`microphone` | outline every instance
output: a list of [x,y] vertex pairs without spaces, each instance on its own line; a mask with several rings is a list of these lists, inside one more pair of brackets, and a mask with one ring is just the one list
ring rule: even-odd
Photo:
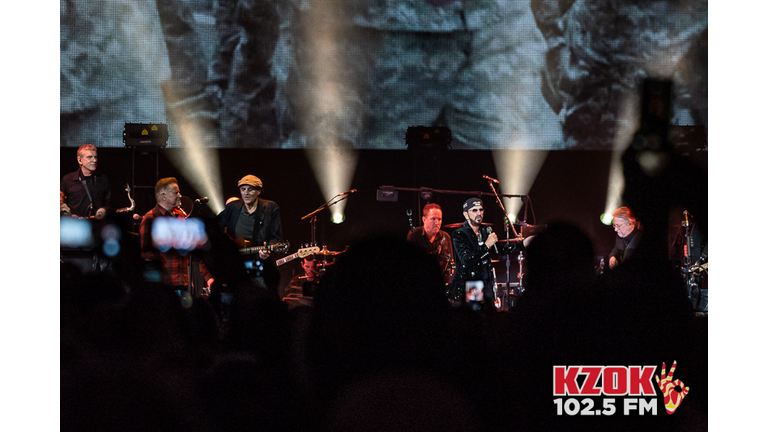
[[209,199],[208,197],[203,197],[195,200],[195,203],[199,204],[206,203],[210,200]]
[[345,192],[339,194],[339,196],[343,196],[351,194],[357,192],[357,189],[352,189],[352,190]]
[[[489,236],[492,232],[493,232],[491,227],[487,225],[486,230]],[[494,251],[496,254],[500,254],[499,253],[496,243],[494,243],[493,246]]]
[[492,178],[486,175],[483,175],[483,178],[494,183],[498,184],[500,183],[499,180]]

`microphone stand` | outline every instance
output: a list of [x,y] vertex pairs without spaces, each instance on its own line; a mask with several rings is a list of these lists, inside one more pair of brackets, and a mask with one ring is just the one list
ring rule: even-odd
[[[504,226],[506,237],[506,244],[508,249],[510,237],[509,231],[511,227],[517,238],[522,237],[509,222],[506,209],[494,185],[492,180],[488,179],[488,183],[492,191],[497,203],[504,215]],[[510,261],[509,253],[505,253],[506,269],[506,280],[505,285],[501,299],[501,308],[505,309],[509,309],[511,301],[510,300],[510,292],[513,284],[510,281]],[[520,279],[517,285],[521,286],[522,281]],[[520,278],[520,272],[517,276]]]
[[309,218],[311,226],[311,244],[316,246],[317,244],[316,236],[317,214],[326,209],[348,198],[351,193],[340,193],[335,196],[312,212],[302,217],[301,220],[305,220]]
[[[688,219],[689,213],[685,209],[683,225],[685,229],[684,236],[685,243],[684,248],[682,271],[685,276],[686,289],[689,300],[691,300],[694,293],[697,289],[700,289],[697,282],[697,274],[691,270],[693,270],[694,264],[692,259],[693,247],[694,246],[693,241],[692,227]],[[699,298],[701,296],[699,290]],[[694,306],[698,307],[698,304]]]
[[[525,289],[523,284],[524,272],[523,268],[524,258],[523,250],[521,250],[518,255],[518,263],[519,267],[518,278],[518,287],[521,295]],[[526,195],[520,197],[524,204],[524,213],[522,223],[523,226],[532,226],[527,223],[527,215],[530,198]],[[522,242],[522,228],[519,237]]]

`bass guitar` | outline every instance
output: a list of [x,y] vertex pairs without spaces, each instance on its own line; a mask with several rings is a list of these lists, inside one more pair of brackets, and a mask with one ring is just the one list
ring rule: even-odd
[[275,265],[279,266],[298,258],[304,258],[310,255],[318,253],[320,249],[317,245],[312,247],[308,247],[300,249],[295,253],[293,254],[277,260]]

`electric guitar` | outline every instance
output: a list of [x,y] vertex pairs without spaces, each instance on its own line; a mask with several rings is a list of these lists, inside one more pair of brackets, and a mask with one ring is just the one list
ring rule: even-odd
[[246,247],[239,250],[241,254],[246,255],[258,254],[261,251],[273,252],[278,253],[286,253],[290,246],[289,242],[280,242],[282,243],[271,244],[260,246]]
[[279,266],[298,258],[303,258],[310,255],[318,253],[320,249],[317,245],[312,247],[308,247],[300,249],[295,253],[291,255],[287,256],[276,261],[276,265]]

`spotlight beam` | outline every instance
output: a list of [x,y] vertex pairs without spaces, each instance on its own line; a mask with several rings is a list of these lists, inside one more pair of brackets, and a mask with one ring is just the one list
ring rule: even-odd
[[[343,39],[349,28],[339,18],[338,8],[342,6],[333,2],[319,2],[308,12],[319,25],[309,27],[308,48],[308,61],[313,72],[313,83],[308,89],[306,112],[301,116],[300,127],[310,138],[307,143],[306,152],[318,183],[325,199],[330,202],[338,193],[349,189],[357,162],[357,155],[350,146],[351,137],[343,138],[347,136],[347,130],[354,129],[358,121],[359,112],[350,108],[348,99],[349,95],[345,88],[357,88],[358,84],[345,78],[350,67],[344,60],[345,56],[340,55],[337,41]],[[331,218],[334,223],[340,223],[344,218],[345,199],[330,208]]]
[[[548,154],[548,151],[504,150],[497,150],[493,152],[493,157],[502,190],[513,191],[522,195],[527,196]],[[504,197],[503,201],[511,222],[514,222],[518,213],[524,204],[523,200],[514,198]]]
[[198,193],[210,197],[209,205],[213,211],[217,213],[224,209],[224,205],[222,197],[223,191],[220,174],[218,153],[215,149],[207,147],[200,137],[204,136],[199,125],[192,123],[179,124],[182,146],[184,150],[178,157],[170,156],[170,161]]
[[631,142],[634,133],[639,125],[638,119],[639,115],[636,108],[640,102],[637,95],[632,94],[627,96],[623,104],[622,114],[620,118],[634,119],[621,123],[616,132],[613,149],[606,194],[606,202],[601,222],[609,226],[612,222],[612,215],[614,210],[621,206],[624,186],[623,166],[621,160],[622,155]]
[[[357,162],[357,154],[349,149],[338,146],[327,148],[310,148],[306,149],[313,171],[323,194],[324,198],[328,202],[341,195],[339,191],[344,191],[349,189]],[[346,199],[338,201],[339,206],[330,207],[331,216],[332,220],[337,220],[343,216],[346,203]],[[344,193],[346,198],[351,191]]]

